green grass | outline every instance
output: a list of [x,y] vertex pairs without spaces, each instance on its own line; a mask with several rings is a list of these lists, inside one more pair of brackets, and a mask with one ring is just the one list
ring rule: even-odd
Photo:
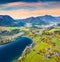
[[[28,54],[27,55],[25,59],[21,61],[24,62],[57,62],[55,59],[55,55],[54,57],[50,57],[52,58],[50,59],[45,58],[43,54],[42,53],[38,54],[36,53],[40,50],[43,51],[50,47],[51,45],[48,44],[44,42],[38,42],[37,45],[31,50],[35,50],[36,51],[32,51]],[[52,37],[52,42],[55,43],[56,43],[56,47],[55,48],[51,48],[51,49],[56,50],[59,52],[60,52],[59,48],[60,50],[60,43],[57,39],[53,38]],[[58,59],[57,57],[56,59]]]
[[56,40],[58,39],[52,38],[52,42],[55,43],[56,46],[55,46],[54,50],[58,50],[56,51],[60,52],[60,41]]
[[43,42],[38,42],[38,44],[32,49],[36,51],[32,51],[28,54],[27,55],[25,59],[26,60],[21,61],[24,62],[44,62],[44,57],[42,53],[38,54],[39,49],[40,50],[43,50],[51,46],[49,46],[49,45]]
[[58,39],[52,38],[52,42],[56,44],[60,45],[60,41],[56,40]]
[[55,29],[51,29],[51,31],[60,31],[60,28],[53,28]]
[[34,48],[34,49],[39,50],[45,49],[49,47],[49,45],[47,43],[43,42],[38,42],[38,43]]
[[43,55],[40,54],[39,56],[35,50],[35,52],[31,51],[27,56],[23,62],[40,62],[42,60],[39,60],[43,58]]

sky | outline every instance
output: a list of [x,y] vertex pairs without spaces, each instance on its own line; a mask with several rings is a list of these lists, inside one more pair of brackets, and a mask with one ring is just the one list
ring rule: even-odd
[[46,15],[59,16],[60,16],[60,0],[0,0],[0,15],[9,15],[15,19],[22,19],[30,17],[34,17]]

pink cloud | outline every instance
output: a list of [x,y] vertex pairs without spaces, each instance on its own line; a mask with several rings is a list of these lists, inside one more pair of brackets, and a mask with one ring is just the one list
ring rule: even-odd
[[32,3],[20,2],[14,2],[12,3],[4,4],[0,5],[0,6],[7,7],[18,6],[31,6],[38,7],[46,5],[48,5],[48,2],[42,3],[43,2]]
[[34,17],[42,15],[47,15],[45,14],[52,15],[56,15],[54,16],[58,15],[56,16],[60,15],[60,9],[54,9],[48,10],[49,9],[45,10],[36,10],[32,11],[24,10],[17,10],[5,11],[0,11],[0,14],[3,15],[9,15],[16,19],[19,18],[23,18],[32,17],[33,16]]
[[[17,7],[18,8],[20,9],[17,10],[21,9],[19,7],[23,6],[28,6],[33,7],[37,9],[51,9],[58,8],[56,9],[60,8],[60,3],[58,2],[37,2],[33,3],[32,1],[32,3],[22,2],[14,2],[12,3],[4,4],[0,4],[0,9],[3,10],[6,8],[12,7],[13,8]],[[24,8],[23,7],[23,9],[24,9]]]

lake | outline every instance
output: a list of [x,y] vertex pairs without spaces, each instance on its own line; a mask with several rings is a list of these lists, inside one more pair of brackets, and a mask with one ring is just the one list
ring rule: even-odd
[[32,43],[32,39],[25,37],[21,37],[17,39],[16,40],[9,43],[8,44],[0,45],[0,62],[11,62],[16,59],[19,58],[26,46],[30,45]]

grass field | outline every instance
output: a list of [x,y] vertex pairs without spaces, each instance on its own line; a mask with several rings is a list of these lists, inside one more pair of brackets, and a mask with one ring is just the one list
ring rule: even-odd
[[[29,54],[27,54],[26,58],[22,61],[20,62],[58,62],[54,59],[57,57],[53,56],[49,59],[44,57],[44,54],[38,51],[46,51],[46,49],[50,47],[50,45],[43,42],[39,42],[31,51]],[[47,54],[49,53],[44,53]],[[57,48],[57,47],[56,46],[56,48]],[[52,49],[52,48],[51,47],[51,49]],[[34,50],[34,51],[33,52],[33,50]]]
[[[53,37],[53,35],[52,35],[53,38],[50,39],[51,42],[56,45],[53,47],[52,45],[40,40],[42,38],[38,36],[34,38],[34,42],[36,42],[37,39],[37,43],[36,46],[33,49],[31,49],[30,53],[26,55],[26,58],[23,60],[21,62],[60,62],[60,56],[55,56],[55,55],[49,56],[48,58],[45,57],[45,55],[50,54],[51,52],[55,52],[55,51],[60,53],[60,41],[55,36]],[[60,31],[60,28],[56,28],[49,30],[54,32],[54,31]],[[50,48],[50,52],[47,52],[47,49]],[[43,34],[43,37],[49,36],[49,35],[45,35]],[[47,39],[48,39],[48,38]],[[20,62],[20,61],[19,62]]]
[[60,41],[55,38],[52,38],[52,42],[56,44],[56,45],[60,45]]

